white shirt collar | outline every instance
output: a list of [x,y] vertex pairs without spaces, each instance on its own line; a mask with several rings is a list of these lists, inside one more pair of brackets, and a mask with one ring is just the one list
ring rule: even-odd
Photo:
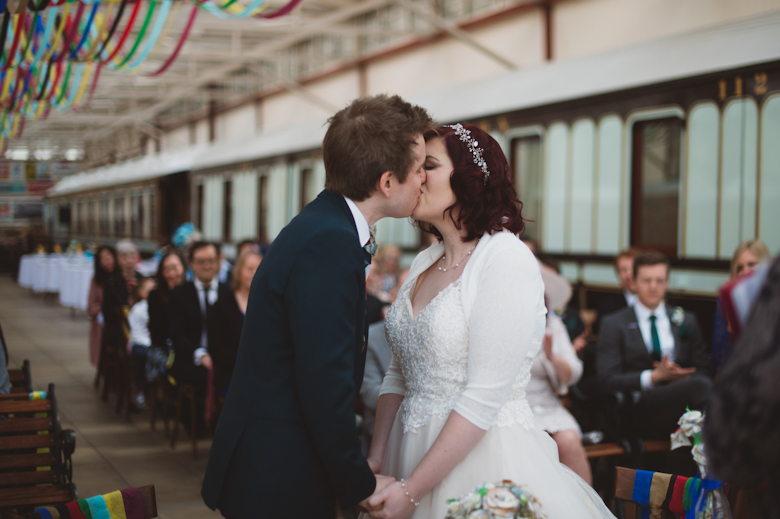
[[624,297],[627,301],[627,305],[630,307],[634,306],[637,302],[639,297],[635,294],[625,289],[623,291]]
[[660,320],[667,317],[665,303],[662,301],[654,311],[652,311],[644,305],[637,299],[634,307],[638,320],[643,321],[648,320],[651,315],[654,315]]
[[369,225],[365,217],[356,205],[350,198],[344,197],[345,200],[351,212],[357,228],[359,242],[361,247],[367,245],[370,239],[370,230]]
[[[195,286],[197,290],[201,291],[204,290],[204,286],[202,282],[196,277],[194,277],[193,280]],[[218,279],[216,277],[211,281],[209,290],[216,289],[216,287],[218,283]]]

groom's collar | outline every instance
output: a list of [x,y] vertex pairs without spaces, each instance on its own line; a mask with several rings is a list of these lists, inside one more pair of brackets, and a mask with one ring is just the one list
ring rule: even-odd
[[367,245],[370,239],[370,230],[368,222],[353,200],[345,196],[344,198],[355,222],[356,227],[360,244],[361,247]]

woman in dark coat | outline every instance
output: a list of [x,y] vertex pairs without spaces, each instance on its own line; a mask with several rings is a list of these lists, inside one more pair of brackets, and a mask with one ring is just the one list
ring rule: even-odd
[[209,317],[209,326],[213,333],[209,334],[211,339],[217,342],[215,346],[209,349],[214,365],[214,389],[225,395],[231,378],[236,361],[237,355],[251,283],[256,271],[262,260],[262,256],[254,250],[247,250],[239,256],[235,264],[232,285],[233,297],[222,298],[218,299],[211,309]]
[[149,328],[152,345],[159,347],[167,347],[169,336],[169,325],[168,308],[170,295],[173,288],[184,282],[186,269],[186,264],[183,256],[176,249],[170,249],[160,260],[156,276],[157,288],[150,293],[148,298],[149,314]]

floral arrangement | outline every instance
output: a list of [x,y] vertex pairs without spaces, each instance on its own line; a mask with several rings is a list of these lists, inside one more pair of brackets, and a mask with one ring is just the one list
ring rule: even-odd
[[721,482],[715,480],[707,479],[707,462],[702,435],[705,419],[705,415],[699,411],[692,411],[688,409],[681,417],[678,422],[679,427],[671,436],[671,449],[692,446],[691,454],[698,466],[702,484],[697,490],[692,490],[689,497],[692,507],[686,516],[698,519],[732,519],[729,505]]
[[509,480],[504,480],[499,484],[485,484],[470,491],[460,499],[451,499],[447,501],[449,505],[445,519],[519,519],[523,518],[534,519],[547,519],[542,511],[541,504],[535,497],[528,493],[520,486]]

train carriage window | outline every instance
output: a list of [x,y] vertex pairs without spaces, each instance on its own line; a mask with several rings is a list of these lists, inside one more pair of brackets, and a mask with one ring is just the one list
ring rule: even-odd
[[631,243],[634,246],[656,249],[669,255],[676,256],[678,239],[678,218],[680,175],[680,161],[682,126],[682,120],[674,117],[662,119],[637,122],[633,127]]
[[299,199],[299,210],[302,211],[305,206],[309,201],[309,192],[311,188],[313,173],[312,168],[302,168],[300,174]]
[[150,236],[153,240],[157,240],[157,227],[156,229],[157,216],[159,213],[156,206],[156,192],[151,192],[149,196],[149,214],[150,232]]
[[232,180],[227,180],[224,182],[223,199],[223,241],[228,243],[232,241],[232,216],[233,210],[232,206],[233,192],[233,185]]
[[131,200],[132,214],[132,236],[136,238],[141,238],[143,233],[144,215],[142,199],[142,195],[138,194],[132,196]]
[[87,232],[90,234],[95,234],[96,230],[96,217],[95,200],[89,200],[87,207]]
[[109,233],[109,200],[106,198],[100,200],[100,215],[99,226],[100,224],[99,234],[106,237]]
[[201,183],[197,185],[197,219],[196,217],[197,224],[197,228],[202,231],[203,227],[203,222],[204,200],[204,185]]
[[541,139],[539,135],[516,138],[512,143],[512,152],[515,180],[515,187],[523,204],[522,211],[524,218],[531,220],[526,222],[524,237],[534,240],[539,240],[538,222],[540,218],[541,204]]
[[124,236],[125,230],[125,217],[124,219],[125,211],[125,204],[124,197],[116,197],[114,200],[114,235],[118,237]]
[[74,205],[74,210],[71,215],[71,227],[74,233],[81,233],[81,207],[82,205],[80,201],[76,201]]
[[258,188],[257,199],[257,234],[258,240],[262,243],[267,243],[267,228],[268,206],[268,175],[260,175],[257,184]]

